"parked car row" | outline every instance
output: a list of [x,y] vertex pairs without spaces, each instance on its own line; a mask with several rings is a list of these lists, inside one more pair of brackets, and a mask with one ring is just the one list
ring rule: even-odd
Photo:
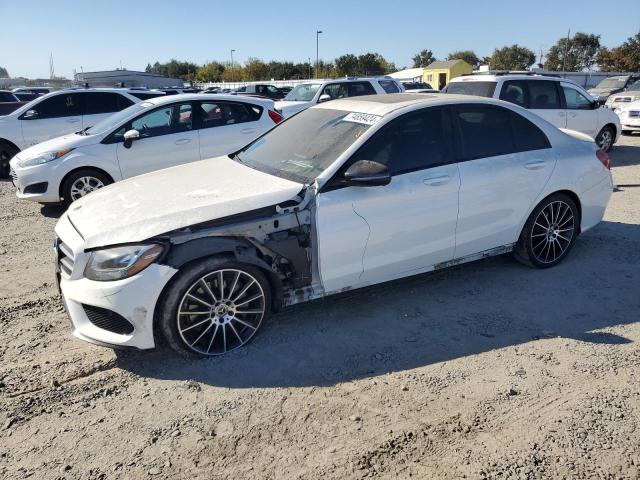
[[444,89],[444,93],[474,95],[497,98],[527,108],[557,127],[579,131],[594,139],[598,146],[605,151],[609,151],[617,140],[622,130],[618,116],[609,109],[604,108],[583,89],[574,83],[561,78],[538,75],[508,74],[484,74],[470,75],[454,78]]

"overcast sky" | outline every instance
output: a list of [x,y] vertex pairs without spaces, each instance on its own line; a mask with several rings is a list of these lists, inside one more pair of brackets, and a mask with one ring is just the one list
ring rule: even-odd
[[122,67],[132,70],[144,69],[147,63],[177,58],[201,64],[208,60],[229,61],[231,48],[236,50],[234,58],[241,62],[252,56],[267,60],[314,61],[316,53],[316,30],[320,30],[320,57],[329,61],[344,53],[378,52],[398,66],[411,66],[411,56],[427,47],[440,59],[455,50],[472,49],[480,56],[487,55],[496,47],[518,43],[539,53],[567,34],[567,30],[601,34],[601,44],[610,47],[618,45],[640,30],[640,0],[619,0],[615,2],[562,0],[496,1],[460,0],[432,2],[405,0],[399,2],[353,1],[225,1],[109,1],[30,0],[26,3],[7,0],[0,0],[0,66],[4,66],[12,76],[49,77],[49,57],[53,54],[56,75],[71,77],[74,70],[94,71]]

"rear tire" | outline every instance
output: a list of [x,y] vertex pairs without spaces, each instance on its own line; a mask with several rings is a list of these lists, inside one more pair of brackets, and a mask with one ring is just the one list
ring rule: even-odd
[[0,177],[10,177],[10,167],[9,163],[12,158],[19,152],[19,150],[6,142],[0,142]]
[[212,257],[204,260],[181,271],[159,301],[157,306],[158,316],[158,326],[170,347],[182,356],[196,358],[221,355],[244,345],[250,341],[269,315],[271,306],[271,292],[268,280],[260,269],[249,264],[236,262],[223,258]]
[[551,195],[542,201],[533,211],[527,220],[514,250],[514,257],[523,264],[538,268],[547,268],[555,266],[563,260],[572,248],[579,231],[580,218],[578,209],[574,201],[567,195],[559,193]]
[[615,138],[615,133],[614,129],[610,126],[604,126],[601,130],[596,137],[595,141],[599,148],[600,148],[606,152],[610,151],[613,145]]
[[114,181],[105,174],[97,170],[89,168],[85,168],[74,172],[65,179],[61,189],[64,207],[67,207],[74,201],[96,190],[112,183]]

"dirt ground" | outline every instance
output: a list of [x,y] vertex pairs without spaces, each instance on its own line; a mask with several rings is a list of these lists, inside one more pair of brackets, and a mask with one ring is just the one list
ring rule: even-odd
[[271,479],[360,478],[640,478],[640,136],[623,138],[611,153],[616,188],[602,224],[581,236],[570,256],[560,266],[547,270],[528,269],[506,255],[289,309],[273,318],[248,347],[213,360],[185,361],[166,350],[117,352],[74,340],[54,286],[51,243],[59,209],[17,201],[10,182],[0,181],[0,478],[70,479],[223,478]]

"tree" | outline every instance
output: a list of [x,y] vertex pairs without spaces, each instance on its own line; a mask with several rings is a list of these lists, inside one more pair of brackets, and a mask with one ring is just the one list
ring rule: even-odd
[[248,81],[265,80],[270,78],[269,73],[270,68],[268,64],[259,59],[254,57],[250,57],[245,64],[242,70],[242,79]]
[[469,64],[476,70],[479,66],[481,61],[477,55],[473,51],[469,50],[465,50],[461,51],[454,51],[448,55],[447,60],[452,60],[459,59],[463,60]]
[[199,66],[194,63],[186,61],[179,61],[175,59],[171,59],[168,63],[162,64],[156,61],[152,67],[149,63],[145,70],[152,73],[156,73],[171,77],[178,77],[184,79],[193,79]]
[[433,55],[432,50],[424,49],[413,57],[412,56],[413,64],[413,68],[425,67],[437,60]]
[[196,78],[198,81],[211,82],[215,82],[220,81],[222,74],[225,70],[225,66],[217,61],[213,61],[205,64],[196,70]]
[[525,47],[516,44],[495,49],[490,58],[490,68],[494,70],[527,70],[535,61],[535,55],[533,51]]
[[628,71],[635,72],[640,71],[640,32],[634,35],[621,45],[610,50],[606,48],[600,49],[597,56],[597,63],[602,71]]
[[347,76],[354,75],[358,72],[359,68],[359,64],[358,57],[352,54],[345,54],[335,59],[334,62],[337,73],[340,76]]
[[600,35],[578,32],[567,42],[568,38],[562,38],[554,45],[549,49],[545,63],[545,67],[550,70],[583,71],[591,69],[596,62],[596,57],[600,47]]

